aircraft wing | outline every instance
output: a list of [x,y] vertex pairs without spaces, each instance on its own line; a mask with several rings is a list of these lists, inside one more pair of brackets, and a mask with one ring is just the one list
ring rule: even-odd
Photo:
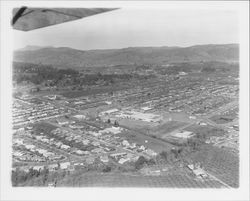
[[34,8],[23,7],[19,8],[14,8],[13,11],[12,25],[14,29],[25,31],[28,31],[40,28],[54,25],[79,19],[98,14],[118,9],[119,8]]

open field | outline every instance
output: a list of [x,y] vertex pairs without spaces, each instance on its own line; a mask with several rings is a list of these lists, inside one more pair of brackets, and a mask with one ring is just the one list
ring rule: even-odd
[[224,186],[217,181],[213,180],[203,181],[199,181],[187,175],[183,174],[172,174],[165,176],[144,176],[136,174],[134,175],[128,174],[122,173],[124,174],[118,173],[108,173],[104,174],[98,173],[90,173],[86,174],[83,174],[67,177],[61,181],[59,181],[57,186],[61,186],[61,187],[65,186],[82,187],[157,187],[180,188],[221,188]]
[[163,151],[167,151],[171,150],[174,146],[168,143],[158,139],[150,137],[151,136],[144,135],[139,133],[131,132],[133,131],[122,134],[122,136],[126,137],[128,140],[128,141],[137,143],[145,146],[153,150],[158,153],[162,152]]
[[169,121],[165,123],[161,124],[158,123],[148,122],[138,120],[122,119],[120,121],[119,119],[119,124],[126,127],[130,128],[134,130],[137,130],[151,136],[156,136],[154,137],[162,138],[167,134],[177,129],[186,125],[188,124],[186,122],[174,121]]
[[159,124],[157,124],[152,122],[148,122],[139,120],[129,119],[120,119],[119,122],[119,124],[132,129],[138,130],[144,132],[146,132],[151,129],[155,126]]
[[191,116],[183,112],[179,112],[177,113],[173,112],[169,113],[171,112],[159,111],[161,112],[157,112],[163,115],[163,120],[171,118],[173,121],[188,122],[194,122],[197,120],[190,119],[189,116]]
[[152,130],[151,131],[151,135],[153,135],[161,138],[167,134],[183,126],[187,125],[187,123],[178,121],[170,121],[166,123],[158,126],[156,127]]

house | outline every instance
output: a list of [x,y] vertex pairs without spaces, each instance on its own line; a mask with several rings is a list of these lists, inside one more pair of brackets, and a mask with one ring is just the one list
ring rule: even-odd
[[61,142],[56,142],[55,145],[57,148],[60,148],[63,143]]
[[82,114],[78,114],[78,115],[73,116],[79,120],[83,120],[86,119],[86,116]]
[[96,148],[91,151],[91,152],[96,153],[101,153],[105,151],[101,148]]
[[193,172],[197,177],[204,178],[208,176],[204,170],[200,168],[196,168],[198,169],[194,169]]
[[85,145],[88,145],[90,141],[87,139],[85,139],[81,142]]
[[156,156],[158,154],[151,149],[148,149],[144,151],[145,153],[151,156]]
[[183,138],[186,139],[194,136],[194,133],[189,131],[183,131],[185,130],[178,132],[177,133],[173,133],[172,136],[179,138]]
[[145,107],[140,108],[144,111],[147,111],[153,109],[150,107],[145,106]]
[[60,163],[60,168],[62,169],[66,169],[70,166],[70,162],[62,162],[64,163]]
[[39,171],[41,168],[41,170],[45,167],[43,166],[33,166],[33,169]]
[[104,156],[100,156],[100,160],[105,163],[106,163],[110,160],[109,159],[107,155],[102,155]]
[[142,145],[138,148],[141,150],[145,150],[145,146],[143,145]]
[[48,167],[50,171],[53,171],[57,169],[58,168],[58,164],[50,164]]
[[84,153],[84,151],[78,150],[75,152],[80,155],[83,155]]
[[114,113],[120,111],[118,109],[114,108],[115,109],[111,109],[106,111],[101,112],[100,115],[106,115]]
[[122,143],[122,145],[127,146],[129,146],[130,145],[128,141],[127,140],[123,140]]
[[105,101],[105,103],[109,105],[113,103],[110,101]]
[[35,147],[35,145],[32,145],[26,144],[25,147],[26,148],[30,150],[34,149]]
[[66,150],[70,149],[70,146],[63,144],[62,143],[61,148]]
[[93,141],[92,144],[92,145],[97,146],[101,145],[99,144],[101,143],[97,141]]
[[89,164],[93,164],[95,160],[95,158],[93,157],[89,157],[86,159],[86,163]]
[[64,125],[69,124],[69,121],[62,119],[57,119],[57,123],[60,125]]
[[128,154],[126,152],[122,152],[120,153],[115,153],[110,155],[111,157],[115,157],[115,158],[120,156],[124,156]]
[[121,158],[118,162],[118,163],[122,164],[128,161],[130,161],[130,158]]

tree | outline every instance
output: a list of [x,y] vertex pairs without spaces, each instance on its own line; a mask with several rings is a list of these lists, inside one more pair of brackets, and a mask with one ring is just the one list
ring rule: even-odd
[[167,161],[168,157],[168,155],[167,151],[163,151],[159,154],[160,156],[160,157],[166,161]]
[[60,169],[61,167],[60,163],[58,161],[57,163],[58,167],[56,168]]
[[109,166],[105,166],[107,167],[104,167],[102,171],[105,172],[110,172],[111,171],[111,167]]
[[155,165],[156,164],[155,160],[151,158],[151,160],[150,158],[147,162],[148,165]]
[[114,126],[118,127],[119,125],[118,121],[116,120],[115,119]]
[[42,172],[43,176],[42,181],[44,186],[46,182],[47,182],[49,173],[49,169],[45,167],[44,168]]
[[145,162],[146,163],[147,162],[146,158],[144,156],[140,156],[136,162],[135,163],[135,168],[138,170],[142,168]]
[[11,176],[12,184],[13,186],[17,186],[18,184],[18,172],[13,170]]

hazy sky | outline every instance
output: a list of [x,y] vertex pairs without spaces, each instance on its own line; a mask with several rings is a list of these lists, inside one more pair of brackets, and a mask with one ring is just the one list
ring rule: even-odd
[[27,32],[18,31],[14,30],[14,49],[21,48],[27,45],[52,46],[58,47],[63,46],[86,50],[89,49],[102,49],[119,48],[135,46],[189,46],[197,44],[213,44],[238,43],[238,17],[236,12],[224,10],[177,10],[155,9],[130,9],[126,8],[117,10],[77,20]]

